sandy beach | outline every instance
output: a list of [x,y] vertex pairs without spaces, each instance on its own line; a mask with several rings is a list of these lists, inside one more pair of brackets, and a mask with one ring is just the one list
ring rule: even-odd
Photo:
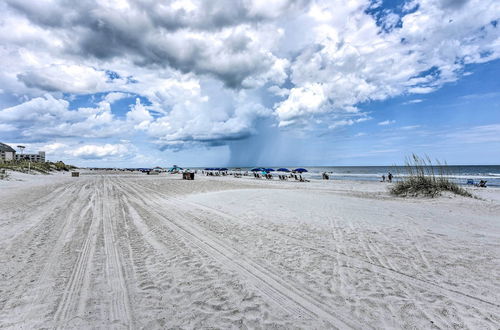
[[183,181],[180,175],[147,176],[142,174],[87,173],[75,178],[65,175],[35,176],[17,175],[10,181],[0,181],[0,329],[58,328],[129,329],[200,328],[273,329],[461,328],[474,329],[499,329],[500,322],[500,189],[470,189],[479,199],[446,195],[436,198],[399,198],[388,195],[386,183],[338,181],[289,182],[241,178],[196,176],[195,181]]

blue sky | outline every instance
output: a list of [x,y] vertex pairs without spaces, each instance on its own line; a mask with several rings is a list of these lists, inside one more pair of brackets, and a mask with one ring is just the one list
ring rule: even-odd
[[36,5],[26,0],[9,0],[0,4],[0,55],[3,65],[0,76],[0,141],[14,145],[25,144],[28,151],[45,150],[50,160],[60,160],[82,166],[104,166],[135,167],[178,164],[183,166],[324,165],[384,165],[401,164],[406,156],[416,153],[453,164],[500,164],[500,36],[498,24],[500,4],[492,0],[331,1],[315,0],[244,1],[238,2],[185,0],[153,3],[116,0],[101,2],[83,1],[70,5],[64,2],[43,2]]

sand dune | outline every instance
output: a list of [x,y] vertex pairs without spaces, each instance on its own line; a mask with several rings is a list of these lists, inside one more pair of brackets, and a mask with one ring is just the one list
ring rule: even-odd
[[77,178],[60,176],[22,182],[0,182],[0,328],[100,328],[105,329],[146,328],[356,328],[498,328],[500,324],[500,190],[477,191],[483,200],[447,196],[436,199],[395,199],[387,194],[385,184],[357,182],[275,182],[246,179],[196,177],[196,181],[184,181],[174,175],[160,176],[87,174]]

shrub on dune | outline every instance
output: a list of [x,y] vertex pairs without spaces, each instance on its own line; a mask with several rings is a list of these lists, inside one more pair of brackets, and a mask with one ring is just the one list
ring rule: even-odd
[[390,189],[390,193],[397,196],[410,196],[414,197],[421,196],[434,197],[438,196],[443,192],[448,191],[458,195],[469,197],[474,197],[471,193],[454,182],[450,181],[446,175],[448,166],[439,164],[435,167],[427,156],[426,160],[414,154],[409,159],[408,157],[405,163],[406,176],[399,181],[396,182]]
[[36,172],[44,174],[47,174],[52,171],[69,171],[75,169],[76,167],[66,164],[61,161],[55,162],[29,162],[25,160],[15,160],[17,161],[12,161],[0,163],[0,169],[4,169],[9,170],[21,172]]

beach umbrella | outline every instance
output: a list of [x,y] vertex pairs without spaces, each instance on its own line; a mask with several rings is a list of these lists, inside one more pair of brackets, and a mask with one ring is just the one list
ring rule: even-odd
[[295,172],[301,173],[308,172],[308,170],[304,168],[299,168],[292,170]]
[[271,172],[275,171],[275,170],[271,168],[267,168],[263,170],[266,172]]
[[283,172],[290,172],[290,170],[286,168],[280,168],[276,171]]
[[218,170],[223,171],[228,171],[228,169],[226,168],[221,168]]
[[262,171],[262,168],[255,168],[250,171],[257,172]]

